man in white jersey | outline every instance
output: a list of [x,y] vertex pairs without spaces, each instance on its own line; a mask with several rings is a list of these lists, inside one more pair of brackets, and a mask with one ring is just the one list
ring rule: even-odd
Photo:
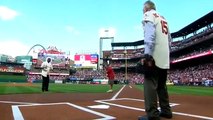
[[[143,10],[144,14],[144,18],[142,22],[143,23],[144,31],[144,57],[141,61],[144,67],[144,74],[145,78],[144,85],[145,111],[146,109],[147,116],[145,116],[139,117],[139,120],[160,120],[160,117],[171,118],[172,118],[172,114],[171,109],[169,103],[169,99],[166,85],[167,75],[167,70],[168,70],[170,66],[169,59],[169,45],[171,38],[166,20],[160,15],[156,12],[156,8],[154,3],[151,1],[146,1],[144,5],[144,9]],[[157,96],[159,99],[159,104],[161,109],[159,113],[157,102]]]
[[43,78],[42,85],[42,91],[45,92],[43,91],[48,91],[49,83],[49,76],[50,70],[53,70],[53,67],[51,63],[51,58],[47,58],[47,60],[46,61],[42,63],[41,67],[42,69],[42,74],[41,72],[42,76],[42,80]]

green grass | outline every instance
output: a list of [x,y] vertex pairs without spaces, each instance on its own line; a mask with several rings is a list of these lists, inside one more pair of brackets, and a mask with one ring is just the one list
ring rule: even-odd
[[[107,93],[105,92],[109,89],[109,85],[101,85],[83,84],[56,84],[52,83],[50,84],[49,85],[49,92],[47,93]],[[0,94],[23,94],[38,93],[42,93],[41,90],[41,84],[32,84],[36,86],[7,86],[5,85],[9,83],[0,83]],[[116,91],[120,89],[121,87],[121,85],[114,85],[113,89]],[[15,83],[18,84],[20,83]]]
[[2,86],[1,84],[0,89],[0,94],[20,94],[24,93],[22,94],[33,93],[39,93],[42,91],[38,88],[40,87],[27,87],[19,86],[15,87],[11,86]]
[[27,80],[26,76],[22,75],[0,75],[0,82],[26,82]]
[[[109,89],[109,85],[101,85],[83,84],[58,84],[53,83],[49,84],[49,92],[47,93],[104,93]],[[169,94],[188,95],[209,96],[213,96],[213,87],[206,87],[188,86],[168,86],[168,88]],[[42,93],[41,90],[41,84],[37,83],[32,84],[35,86],[7,86],[8,83],[0,83],[0,94],[25,94],[38,93]],[[119,89],[123,86],[121,85],[114,85],[114,91],[120,90]],[[143,90],[143,85],[136,85],[136,86],[138,89]],[[15,84],[20,84],[18,83],[17,83]]]
[[[190,95],[205,96],[213,96],[213,87],[209,87],[195,86],[168,86],[168,90],[169,94],[173,94],[184,95]],[[141,90],[143,90],[143,85],[137,85],[136,87]]]

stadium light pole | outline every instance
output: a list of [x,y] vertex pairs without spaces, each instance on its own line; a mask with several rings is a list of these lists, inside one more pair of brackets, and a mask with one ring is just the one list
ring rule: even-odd
[[128,80],[127,75],[128,74],[127,67],[128,63],[127,62],[127,52],[126,47],[124,51],[125,59],[125,80],[128,84]]
[[103,40],[111,40],[111,44],[112,43],[114,42],[115,30],[113,28],[105,29],[101,28],[103,29],[100,29],[99,34],[100,38],[99,39],[99,58],[98,65],[98,69],[102,69],[103,63],[103,50],[102,52],[103,48]]

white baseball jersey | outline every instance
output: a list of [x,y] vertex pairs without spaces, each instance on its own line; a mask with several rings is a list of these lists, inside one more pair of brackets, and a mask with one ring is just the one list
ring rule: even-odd
[[41,72],[42,76],[47,77],[48,74],[49,76],[50,70],[54,69],[53,68],[52,64],[47,62],[43,62],[41,66],[43,69],[42,70],[42,74]]
[[155,42],[153,54],[153,57],[155,61],[156,66],[163,69],[169,69],[170,65],[169,52],[169,37],[170,35],[168,26],[167,21],[154,10],[150,10],[152,11],[149,11],[144,14],[144,18],[143,22],[152,22],[155,26],[156,30],[155,31]]

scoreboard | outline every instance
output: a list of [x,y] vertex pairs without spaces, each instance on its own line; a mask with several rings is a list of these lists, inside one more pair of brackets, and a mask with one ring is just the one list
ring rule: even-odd
[[97,68],[98,60],[98,54],[76,54],[74,57],[74,61],[75,67],[80,68],[95,68],[96,69]]

